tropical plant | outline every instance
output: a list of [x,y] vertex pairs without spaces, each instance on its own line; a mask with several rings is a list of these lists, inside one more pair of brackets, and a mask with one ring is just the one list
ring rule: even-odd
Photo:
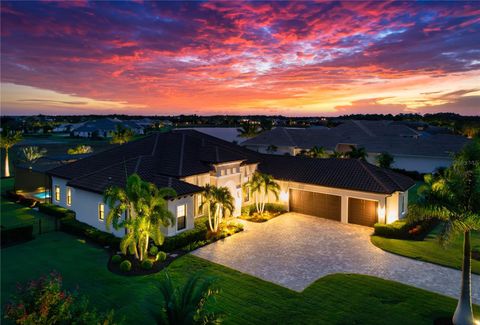
[[331,158],[345,158],[346,156],[346,154],[338,151],[334,151],[328,156]]
[[209,228],[213,233],[217,233],[224,216],[228,214],[232,214],[234,210],[234,200],[228,188],[224,187],[217,187],[209,185],[205,185],[203,195],[203,200],[200,206],[201,211],[205,207],[206,207],[208,218],[208,222]]
[[106,229],[109,230],[111,224],[116,230],[123,226],[127,231],[120,244],[120,248],[125,255],[128,251],[141,261],[147,254],[150,237],[154,240],[155,244],[159,245],[163,243],[164,238],[160,228],[162,226],[168,226],[175,221],[173,216],[169,210],[166,198],[171,197],[176,195],[175,190],[168,188],[158,189],[154,184],[143,181],[138,174],[132,174],[127,179],[125,188],[117,187],[108,187],[104,194],[104,201],[110,209],[106,219]]
[[74,155],[79,154],[83,154],[92,153],[93,151],[93,149],[89,146],[79,144],[81,145],[77,145],[75,148],[71,148],[67,150],[67,154]]
[[23,160],[29,163],[33,163],[39,159],[45,156],[47,152],[47,150],[43,148],[39,148],[38,146],[30,146],[26,147],[23,147],[21,151],[23,156]]
[[210,277],[202,278],[199,274],[195,274],[189,277],[186,283],[181,287],[175,287],[168,273],[165,273],[165,277],[159,285],[160,292],[162,296],[162,308],[160,313],[155,315],[156,320],[158,324],[181,324],[185,325],[208,324],[221,324],[221,314],[210,312],[207,308],[216,302],[216,297],[220,291],[215,285],[215,279]]
[[350,146],[351,150],[346,153],[346,155],[348,158],[357,159],[366,160],[367,154],[366,149],[362,147],[358,148],[355,146]]
[[394,161],[394,157],[388,153],[386,152],[384,152],[379,155],[378,155],[376,159],[379,167],[386,168],[390,168]]
[[107,314],[99,313],[94,309],[89,308],[89,303],[86,297],[62,289],[62,277],[57,273],[53,272],[48,275],[44,276],[37,280],[32,280],[25,284],[18,284],[16,294],[10,302],[5,306],[5,318],[12,321],[17,324],[86,324],[116,324],[113,310]]
[[252,123],[247,122],[242,124],[241,128],[238,129],[239,135],[241,137],[246,138],[250,138],[254,137],[259,134],[259,130],[257,125]]
[[273,176],[265,174],[259,172],[255,172],[252,177],[250,181],[244,184],[244,191],[249,189],[254,196],[256,209],[258,214],[263,214],[265,209],[265,205],[268,201],[269,195],[271,193],[275,196],[276,200],[278,200],[280,188],[279,184],[274,180]]
[[471,253],[470,232],[474,230],[480,230],[480,140],[476,139],[465,146],[457,155],[452,165],[442,173],[425,176],[425,184],[419,188],[417,203],[411,206],[408,212],[409,220],[414,221],[422,219],[437,218],[443,221],[443,227],[439,237],[440,242],[444,247],[454,237],[462,233],[464,242],[463,249],[462,280],[460,297],[453,318],[453,323],[457,325],[474,324],[471,297]]
[[260,122],[260,128],[262,132],[271,130],[273,126],[273,123],[271,119],[262,119]]
[[320,146],[321,147],[314,146],[313,148],[308,151],[308,155],[313,158],[327,158],[328,156],[328,154],[326,153],[324,148]]
[[4,129],[0,137],[0,148],[3,148],[5,151],[5,159],[4,176],[6,177],[10,177],[9,160],[9,149],[12,147],[22,139],[21,133],[18,131],[12,132],[6,129]]
[[127,128],[122,125],[117,125],[115,130],[112,135],[111,143],[116,144],[124,144],[131,141],[134,135],[134,133],[131,129]]

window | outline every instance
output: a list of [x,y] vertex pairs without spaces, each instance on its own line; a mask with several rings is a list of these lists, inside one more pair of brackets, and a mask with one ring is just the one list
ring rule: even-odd
[[66,200],[66,204],[69,206],[71,205],[72,201],[72,197],[71,188],[67,188]]
[[55,199],[56,201],[60,201],[60,194],[61,194],[60,190],[60,186],[56,185],[55,188]]
[[249,202],[250,200],[250,188],[248,185],[245,189],[244,202]]
[[186,205],[179,205],[181,206],[177,206],[177,230],[181,230],[186,228]]
[[101,221],[103,221],[105,216],[104,215],[105,211],[104,213],[104,205],[103,203],[99,203],[98,208],[98,219]]
[[401,214],[404,214],[405,212],[405,196],[402,194],[400,194],[400,199],[399,197],[400,203],[400,208]]

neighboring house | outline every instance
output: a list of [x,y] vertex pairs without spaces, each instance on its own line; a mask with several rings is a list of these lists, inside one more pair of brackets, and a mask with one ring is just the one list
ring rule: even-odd
[[111,137],[118,127],[123,127],[132,130],[136,134],[144,134],[144,128],[132,121],[122,121],[118,119],[105,118],[103,119],[95,120],[86,122],[81,126],[73,130],[73,136],[84,137],[96,137],[107,138]]
[[[358,160],[342,159],[313,159],[260,154],[211,136],[192,130],[177,130],[166,133],[155,133],[142,139],[116,147],[70,164],[49,170],[52,186],[52,202],[76,211],[77,219],[105,231],[105,219],[109,209],[103,202],[103,192],[110,186],[124,186],[128,175],[135,173],[160,187],[172,187],[178,195],[168,200],[168,207],[175,217],[175,223],[162,231],[169,237],[194,227],[194,218],[203,215],[201,208],[203,186],[208,184],[227,187],[234,198],[234,216],[240,216],[242,206],[254,203],[252,193],[241,189],[256,170],[271,174],[280,183],[281,191],[277,203],[283,204],[288,210],[314,215],[339,221],[371,226],[376,222],[391,222],[403,217],[407,210],[408,190],[415,183],[409,178]],[[111,230],[115,235],[122,236],[125,230]],[[272,196],[270,202],[276,202]]]
[[368,156],[366,160],[375,165],[377,156],[386,151],[394,157],[394,162],[392,167],[422,173],[434,172],[437,168],[450,166],[453,160],[453,155],[461,149],[468,141],[466,137],[444,134],[432,134],[424,135],[404,125],[388,121],[348,121],[332,129],[316,128],[301,129],[295,128],[276,128],[261,134],[254,138],[246,140],[242,145],[249,149],[262,153],[297,155],[303,151],[307,151],[315,146],[324,148],[328,154],[334,151],[345,152],[349,151],[350,146],[363,147],[367,150]]
[[199,132],[219,138],[226,141],[239,144],[246,139],[241,137],[240,138],[238,128],[230,127],[195,127],[193,128],[178,128],[175,130],[184,130],[188,129],[195,130]]

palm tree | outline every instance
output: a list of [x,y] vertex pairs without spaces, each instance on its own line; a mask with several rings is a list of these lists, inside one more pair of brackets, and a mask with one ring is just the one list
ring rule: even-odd
[[195,274],[189,277],[187,281],[183,287],[175,287],[168,273],[165,273],[165,277],[159,287],[161,294],[163,297],[161,314],[154,315],[158,324],[181,324],[185,325],[208,324],[219,324],[221,315],[210,312],[205,308],[215,301],[215,297],[220,291],[214,284],[215,280],[212,278],[206,278],[202,279],[199,274]]
[[279,195],[280,187],[271,175],[265,174],[256,171],[253,175],[251,180],[244,185],[244,189],[246,190],[249,188],[252,193],[254,193],[256,209],[258,213],[263,214],[264,212],[266,202],[267,203],[270,192],[274,195],[277,200]]
[[394,160],[393,156],[386,152],[379,154],[376,159],[379,166],[379,167],[386,168],[390,168],[394,161]]
[[38,160],[39,159],[45,156],[47,152],[47,150],[43,148],[41,150],[39,147],[35,146],[30,146],[22,148],[22,154],[24,158],[24,162],[25,161],[31,164]]
[[81,145],[77,145],[75,148],[71,148],[67,150],[67,154],[74,155],[79,154],[83,154],[92,153],[93,151],[94,150],[90,147],[92,146],[83,145],[79,144]]
[[0,137],[0,147],[4,149],[5,151],[5,163],[4,176],[6,177],[10,177],[9,160],[9,149],[12,147],[22,139],[21,133],[19,131],[11,132],[10,131],[5,129],[2,133]]
[[460,297],[453,318],[453,324],[458,325],[474,325],[471,297],[471,254],[470,231],[480,229],[480,140],[477,139],[466,145],[456,157],[452,165],[441,174],[425,176],[425,185],[419,188],[419,198],[417,203],[409,208],[408,217],[412,222],[420,219],[437,218],[443,221],[443,228],[439,238],[442,245],[447,245],[455,235],[462,234],[464,242],[463,250],[462,280]]
[[251,123],[245,122],[247,123],[243,123],[240,129],[238,129],[239,135],[241,137],[246,138],[250,138],[254,137],[259,134],[259,131],[257,125]]
[[330,154],[329,157],[332,158],[345,158],[345,153],[340,152],[336,151],[332,151],[334,152]]
[[321,147],[314,146],[313,148],[308,151],[308,155],[313,158],[325,158],[329,155],[325,152],[325,149],[324,148],[320,146]]
[[116,144],[120,144],[120,145],[131,141],[134,135],[134,133],[132,130],[121,125],[116,125],[116,129],[113,133],[111,141],[111,143]]
[[357,159],[366,160],[367,154],[366,149],[362,147],[358,148],[354,146],[350,146],[351,150],[345,154],[349,158]]
[[227,213],[231,215],[234,209],[234,200],[228,188],[224,187],[217,187],[209,185],[204,186],[203,201],[199,208],[202,209],[206,206],[210,230],[215,233],[219,230],[219,226],[222,222],[223,218]]

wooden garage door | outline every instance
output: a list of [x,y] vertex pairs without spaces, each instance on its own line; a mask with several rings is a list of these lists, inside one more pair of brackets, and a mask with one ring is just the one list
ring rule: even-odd
[[290,212],[296,212],[315,216],[340,221],[341,219],[341,197],[339,196],[325,194],[291,189],[289,195]]
[[348,203],[348,222],[365,226],[373,227],[373,226],[377,221],[377,212],[378,202],[376,201],[365,200],[353,198],[349,198]]

